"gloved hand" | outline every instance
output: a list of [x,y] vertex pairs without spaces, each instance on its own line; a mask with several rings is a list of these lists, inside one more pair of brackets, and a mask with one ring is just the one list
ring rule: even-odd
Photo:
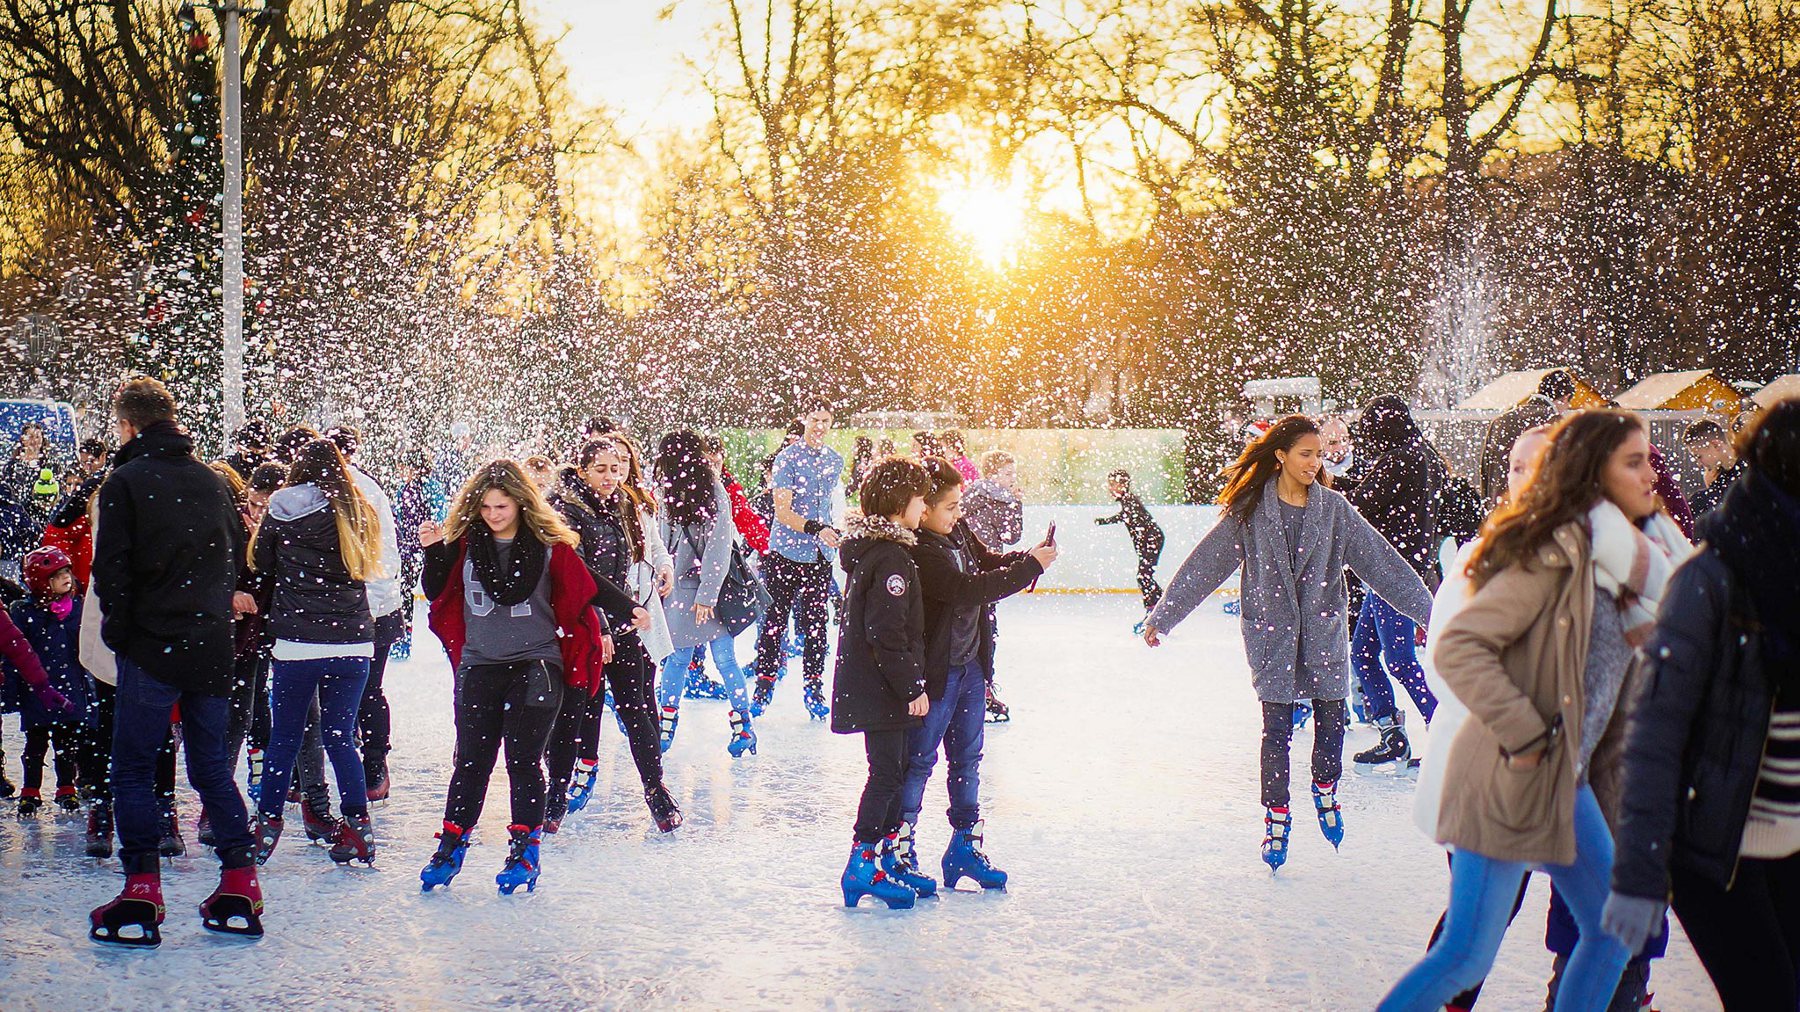
[[67,714],[74,714],[77,708],[75,704],[47,683],[35,689],[35,693],[39,701],[46,709]]
[[1614,891],[1609,894],[1602,912],[1601,926],[1604,931],[1623,942],[1634,957],[1641,951],[1646,943],[1660,929],[1666,910],[1666,903],[1660,900],[1627,896]]

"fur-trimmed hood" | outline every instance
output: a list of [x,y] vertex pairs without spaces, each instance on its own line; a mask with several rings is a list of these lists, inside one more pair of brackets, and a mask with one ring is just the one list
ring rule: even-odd
[[909,551],[918,541],[915,532],[906,529],[884,517],[866,517],[853,511],[846,516],[845,536],[840,544],[838,562],[846,574],[852,572],[860,560],[886,545],[898,546],[902,551]]
[[910,548],[918,543],[916,532],[907,529],[884,517],[867,517],[853,511],[846,516],[844,543],[855,539],[874,539],[894,542]]

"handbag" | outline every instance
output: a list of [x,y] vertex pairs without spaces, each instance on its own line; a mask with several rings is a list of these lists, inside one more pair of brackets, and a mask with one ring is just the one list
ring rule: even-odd
[[715,609],[719,619],[729,634],[735,637],[749,627],[760,622],[772,603],[772,596],[759,576],[751,570],[743,556],[741,547],[734,543],[731,549],[731,558]]
[[[714,607],[715,616],[733,638],[761,621],[772,603],[772,596],[759,576],[752,570],[743,556],[741,548],[734,540],[724,580]],[[694,576],[698,576],[701,547],[696,543],[691,529],[684,528],[683,533],[695,554]]]

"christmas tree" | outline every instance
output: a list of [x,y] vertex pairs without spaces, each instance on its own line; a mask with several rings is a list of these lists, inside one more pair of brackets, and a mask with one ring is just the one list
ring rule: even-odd
[[[185,37],[180,84],[183,119],[171,128],[166,141],[171,164],[148,196],[148,238],[139,249],[146,259],[141,325],[127,345],[127,366],[131,371],[158,377],[168,384],[181,406],[183,419],[204,448],[220,447],[222,407],[222,167],[217,62],[209,35],[200,28],[192,6],[182,5],[177,21]],[[246,301],[253,305],[259,300],[253,294]]]

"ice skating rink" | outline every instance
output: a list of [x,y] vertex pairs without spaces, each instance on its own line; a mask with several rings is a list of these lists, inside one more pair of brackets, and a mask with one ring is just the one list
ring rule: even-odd
[[[1447,894],[1444,854],[1411,824],[1409,781],[1346,774],[1341,792],[1348,837],[1336,854],[1298,806],[1290,863],[1273,879],[1259,859],[1258,705],[1249,687],[1237,625],[1212,602],[1153,652],[1131,637],[1136,597],[1038,595],[1002,605],[999,679],[1016,720],[989,730],[982,790],[989,856],[1012,877],[1006,894],[954,893],[905,912],[843,908],[837,887],[864,772],[860,742],[805,720],[797,661],[758,728],[761,754],[733,762],[726,754],[726,703],[687,700],[667,776],[687,823],[669,838],[654,832],[623,740],[609,717],[596,802],[546,845],[538,892],[500,898],[492,882],[504,853],[505,777],[498,769],[476,845],[452,889],[422,896],[416,874],[433,848],[452,752],[448,663],[422,626],[414,660],[390,666],[387,682],[394,709],[393,799],[373,811],[380,850],[375,869],[337,868],[294,827],[264,871],[267,937],[251,943],[203,932],[194,907],[214,886],[217,862],[191,840],[196,807],[182,784],[190,854],[163,865],[168,917],[159,951],[116,951],[86,940],[86,911],[117,893],[116,862],[83,858],[79,817],[0,818],[0,1010],[205,1009],[974,1008],[1369,1009],[1421,951]],[[1481,1008],[1540,1009],[1552,959],[1541,944],[1548,891],[1540,876],[1502,950]],[[1655,964],[1651,982],[1664,1012],[1705,1012],[1719,1005],[1678,926],[1667,958]],[[922,863],[933,873],[948,836],[941,765],[918,833]],[[13,779],[23,741],[9,715],[3,738]],[[1303,786],[1311,731],[1297,736],[1295,782]],[[1352,728],[1347,754],[1372,744],[1372,730]]]

